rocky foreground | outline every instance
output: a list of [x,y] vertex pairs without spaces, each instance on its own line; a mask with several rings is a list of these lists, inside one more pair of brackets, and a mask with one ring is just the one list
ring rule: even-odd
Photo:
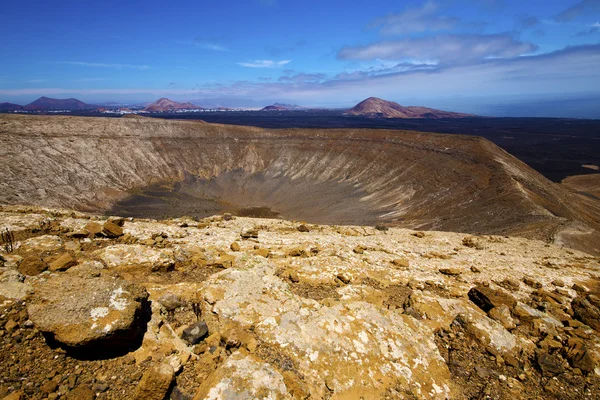
[[68,211],[8,206],[0,208],[0,227],[3,233],[0,263],[0,398],[13,399],[255,399],[381,399],[521,399],[580,399],[600,397],[600,261],[588,254],[522,238],[351,226],[319,226],[287,221],[219,216],[198,220],[184,218],[162,221],[101,217]]

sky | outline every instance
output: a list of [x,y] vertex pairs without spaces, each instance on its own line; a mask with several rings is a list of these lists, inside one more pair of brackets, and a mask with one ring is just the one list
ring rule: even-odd
[[24,105],[41,96],[60,98],[74,97],[89,103],[113,102],[126,103],[151,102],[162,96],[178,101],[193,101],[203,106],[258,107],[278,102],[314,107],[347,108],[372,95],[407,105],[418,105],[482,115],[600,118],[600,0],[441,0],[411,1],[233,0],[217,2],[187,1],[61,1],[34,0],[5,2],[0,11],[0,100]]

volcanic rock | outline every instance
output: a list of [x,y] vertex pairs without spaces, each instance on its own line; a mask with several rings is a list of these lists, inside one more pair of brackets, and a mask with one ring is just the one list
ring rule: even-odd
[[501,305],[505,305],[511,308],[517,301],[510,295],[499,290],[495,290],[488,287],[478,286],[469,290],[468,294],[469,298],[473,302],[484,311],[487,312],[493,308]]
[[37,285],[34,297],[28,307],[29,316],[37,328],[68,348],[78,348],[97,345],[126,347],[131,345],[143,327],[143,313],[148,294],[143,288],[122,280],[98,277],[84,278],[61,274]]
[[77,260],[68,253],[64,253],[54,261],[49,264],[48,269],[51,271],[64,271],[76,265],[77,265]]
[[38,255],[31,255],[24,258],[22,262],[19,265],[19,272],[23,274],[32,276],[37,275],[46,270],[48,266],[44,260]]
[[198,322],[193,324],[185,329],[182,334],[182,339],[190,345],[194,345],[198,343],[205,337],[208,335],[208,328],[207,324],[203,321]]
[[168,363],[163,363],[147,370],[138,384],[133,400],[163,400],[167,395],[174,377],[174,370]]
[[371,117],[392,118],[464,118],[472,115],[444,111],[418,106],[402,106],[398,103],[387,101],[375,97],[371,97],[359,103],[354,107],[346,112],[347,114],[354,115],[358,115]]

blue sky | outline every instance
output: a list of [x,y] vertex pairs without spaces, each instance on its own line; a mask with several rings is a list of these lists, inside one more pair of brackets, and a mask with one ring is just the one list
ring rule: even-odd
[[170,3],[154,1],[38,1],[4,3],[0,17],[0,100],[25,104],[42,95],[60,98],[75,97],[87,102],[148,102],[164,96],[176,100],[195,100],[207,105],[258,107],[278,101],[310,106],[349,107],[368,96],[377,96],[406,105],[420,105],[486,115],[511,115],[600,117],[600,0],[562,1],[463,0],[433,1],[322,1],[252,0],[220,2],[179,1]]

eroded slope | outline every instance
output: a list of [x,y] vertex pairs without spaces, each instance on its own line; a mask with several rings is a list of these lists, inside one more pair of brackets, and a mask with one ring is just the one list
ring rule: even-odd
[[[262,207],[284,218],[331,224],[385,224],[416,228],[491,234],[513,234],[550,241],[560,237],[561,243],[592,253],[600,253],[598,209],[584,205],[579,197],[546,179],[524,164],[484,139],[473,137],[383,130],[267,130],[256,128],[219,125],[190,121],[170,121],[141,118],[105,118],[2,116],[0,120],[0,153],[5,165],[0,171],[0,203],[67,207],[91,211],[118,210],[125,214],[147,209],[150,217],[189,215],[203,216],[223,211]],[[151,192],[157,185],[170,194]]]

